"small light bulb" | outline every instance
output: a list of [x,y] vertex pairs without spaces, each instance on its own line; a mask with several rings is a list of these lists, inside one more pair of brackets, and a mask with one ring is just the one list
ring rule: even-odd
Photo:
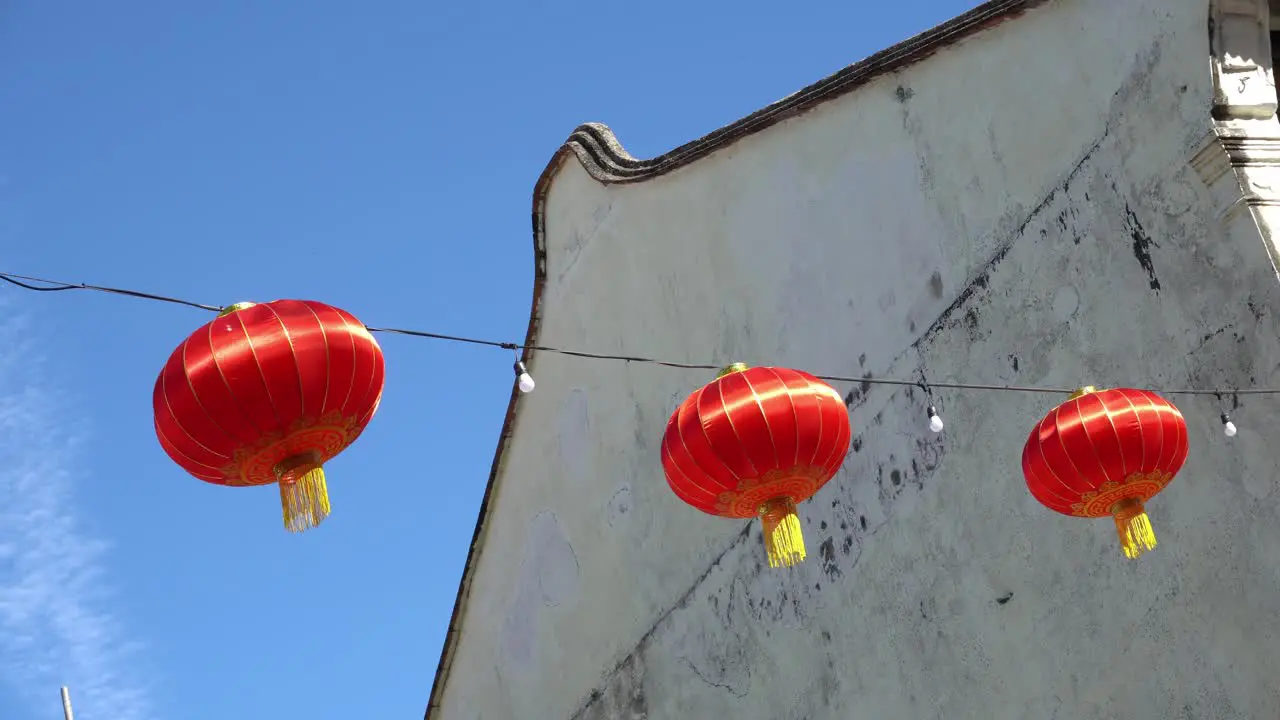
[[1223,427],[1224,435],[1229,438],[1237,435],[1238,430],[1235,424],[1230,419],[1227,413],[1223,412],[1221,416]]
[[935,406],[929,406],[928,410],[929,420],[929,428],[932,432],[937,433],[941,432],[944,428],[944,423],[937,413]]
[[528,394],[536,388],[536,383],[525,367],[524,362],[516,362],[514,366],[514,370],[518,377],[517,382],[520,392]]
[[521,374],[518,379],[518,387],[522,393],[531,393],[537,385],[531,375],[526,372]]

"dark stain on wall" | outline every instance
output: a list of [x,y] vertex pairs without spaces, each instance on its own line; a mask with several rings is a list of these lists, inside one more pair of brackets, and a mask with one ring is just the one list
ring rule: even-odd
[[836,580],[843,574],[838,565],[836,560],[834,546],[834,539],[829,536],[819,545],[819,553],[822,563],[822,568],[825,575],[832,581]]
[[1132,240],[1132,247],[1134,255],[1148,276],[1150,288],[1158,292],[1161,287],[1160,282],[1156,274],[1150,248],[1159,246],[1146,231],[1130,206],[1126,203],[1125,207],[1126,219],[1126,229],[1129,233]]
[[622,662],[612,675],[612,680],[603,691],[598,689],[592,691],[586,705],[573,716],[576,720],[646,720],[649,715],[649,709],[644,691],[645,670],[642,659],[636,655],[630,655]]
[[[875,376],[870,372],[865,372],[862,376],[863,380],[858,386],[852,389],[845,395],[844,400],[847,407],[853,407],[856,405],[860,405],[862,400],[870,390],[873,384],[869,381]],[[862,357],[865,357],[865,353]]]

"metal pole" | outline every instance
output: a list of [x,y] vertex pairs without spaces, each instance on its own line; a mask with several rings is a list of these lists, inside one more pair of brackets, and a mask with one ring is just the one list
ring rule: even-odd
[[64,686],[61,689],[61,695],[65,720],[74,720],[68,688]]

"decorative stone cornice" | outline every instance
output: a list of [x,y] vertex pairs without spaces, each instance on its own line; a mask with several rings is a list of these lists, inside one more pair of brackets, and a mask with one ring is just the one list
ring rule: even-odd
[[1232,167],[1280,167],[1280,137],[1242,137],[1220,136],[1219,139]]
[[1215,132],[1210,132],[1203,140],[1199,149],[1191,159],[1189,163],[1198,176],[1205,185],[1211,187],[1225,174],[1230,170],[1232,165],[1230,157],[1220,137]]
[[1272,73],[1269,33],[1270,8],[1267,0],[1213,0],[1210,9],[1210,38],[1214,115],[1219,119],[1266,119],[1274,116],[1277,106],[1274,77]]
[[[1214,130],[1211,142],[1202,147],[1192,159],[1191,165],[1216,196],[1224,200],[1228,191],[1236,198],[1219,213],[1224,220],[1232,221],[1240,208],[1248,207],[1256,225],[1267,244],[1274,265],[1280,257],[1280,245],[1276,243],[1280,226],[1280,131],[1276,116],[1277,102],[1270,37],[1270,3],[1266,0],[1211,0],[1209,27],[1213,89]],[[1227,168],[1231,168],[1234,182],[1229,187],[1223,178]]]

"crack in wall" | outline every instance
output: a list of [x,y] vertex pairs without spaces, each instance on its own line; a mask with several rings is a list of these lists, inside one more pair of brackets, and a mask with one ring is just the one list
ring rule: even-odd
[[709,687],[723,690],[736,697],[743,698],[747,696],[747,691],[743,690],[738,690],[726,683],[714,681],[710,679],[690,660],[686,657],[680,657],[681,660],[700,681]]

